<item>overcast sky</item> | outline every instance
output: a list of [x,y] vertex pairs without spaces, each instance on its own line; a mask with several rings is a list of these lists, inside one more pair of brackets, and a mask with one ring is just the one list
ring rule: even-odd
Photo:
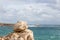
[[36,23],[37,25],[37,23],[44,24],[60,24],[60,0],[0,0],[0,22],[11,23],[15,23],[19,20],[23,20],[28,22],[28,23],[32,24]]

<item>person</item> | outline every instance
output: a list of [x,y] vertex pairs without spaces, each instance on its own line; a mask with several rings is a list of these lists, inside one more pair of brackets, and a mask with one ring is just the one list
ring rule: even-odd
[[28,27],[27,23],[24,21],[19,21],[14,25],[13,29],[14,27],[14,32],[13,32],[8,35],[2,38],[5,40],[34,40],[33,31],[29,30]]

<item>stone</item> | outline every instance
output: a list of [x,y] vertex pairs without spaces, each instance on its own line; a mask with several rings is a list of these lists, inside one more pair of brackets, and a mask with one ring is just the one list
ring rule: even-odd
[[4,40],[4,38],[2,37],[0,37],[0,40]]
[[17,22],[14,26],[14,31],[22,31],[28,28],[27,23],[23,21],[19,22]]
[[34,40],[33,31],[29,30],[28,27],[27,23],[23,21],[19,22],[17,22],[14,26],[14,32],[11,33],[3,37],[4,40]]

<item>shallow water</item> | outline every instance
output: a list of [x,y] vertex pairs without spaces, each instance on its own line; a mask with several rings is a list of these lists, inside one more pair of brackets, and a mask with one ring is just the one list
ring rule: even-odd
[[[35,40],[60,40],[60,27],[30,27],[29,29],[33,30],[34,34],[34,36]],[[4,27],[0,27],[0,36],[8,35],[9,33],[13,32],[13,27],[3,26]]]

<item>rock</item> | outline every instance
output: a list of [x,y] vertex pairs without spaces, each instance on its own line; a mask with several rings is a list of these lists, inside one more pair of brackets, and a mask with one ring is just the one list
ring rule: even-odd
[[14,26],[14,31],[22,31],[28,28],[27,23],[23,21],[19,22],[17,22]]
[[17,22],[14,26],[14,32],[13,32],[8,35],[3,37],[4,40],[34,40],[33,32],[32,31],[28,29],[27,23],[23,21],[19,22]]
[[0,37],[0,40],[4,40],[4,38],[2,37]]

